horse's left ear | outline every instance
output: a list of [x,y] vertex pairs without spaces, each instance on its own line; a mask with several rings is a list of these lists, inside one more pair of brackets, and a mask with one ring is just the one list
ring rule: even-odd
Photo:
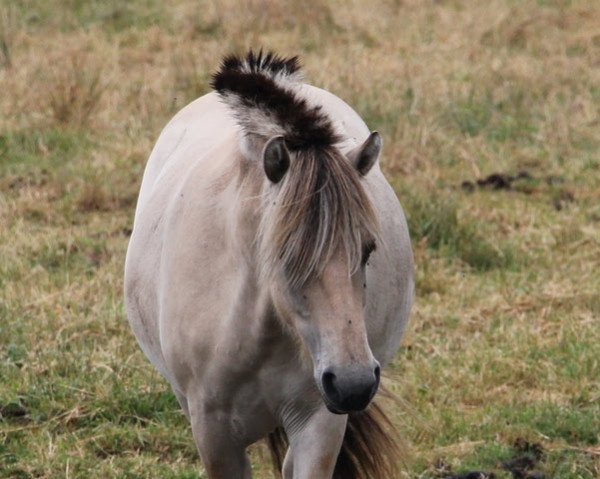
[[374,131],[369,136],[364,143],[360,145],[348,153],[348,158],[354,165],[360,174],[364,176],[370,171],[378,159],[382,148],[382,137],[378,132]]
[[266,175],[271,182],[276,184],[281,180],[289,168],[290,162],[289,152],[286,146],[283,136],[275,136],[268,141],[264,146],[262,154],[263,164]]

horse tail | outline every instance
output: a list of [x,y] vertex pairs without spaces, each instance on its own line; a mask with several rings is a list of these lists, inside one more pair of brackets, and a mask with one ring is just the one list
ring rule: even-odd
[[282,467],[283,469],[283,463],[289,443],[287,436],[283,428],[279,427],[269,434],[266,442],[270,452],[275,474],[275,477],[281,477]]
[[[341,449],[336,462],[333,479],[394,479],[400,476],[400,470],[404,454],[401,440],[396,429],[379,404],[373,402],[365,411],[350,413]],[[288,444],[287,437],[283,429],[279,428],[269,435],[268,442],[274,466],[280,475],[285,454]]]
[[364,411],[349,414],[348,421],[340,453],[337,460],[334,472],[333,479],[394,479],[399,477],[403,454],[398,432],[380,405],[374,402]]

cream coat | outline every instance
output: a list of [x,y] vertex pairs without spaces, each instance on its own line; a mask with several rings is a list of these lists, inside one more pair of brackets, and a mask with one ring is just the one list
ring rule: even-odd
[[[366,326],[368,345],[364,344],[366,354],[385,366],[395,355],[410,312],[414,290],[412,253],[406,222],[398,200],[377,165],[362,179],[381,223],[381,239],[366,269],[366,295],[364,311],[349,311],[347,316],[358,315],[358,325],[334,338],[321,320],[314,319],[312,337],[320,346],[318,354],[305,346],[281,317],[273,296],[274,286],[260,283],[256,262],[255,241],[266,180],[259,160],[240,138],[239,128],[228,110],[215,93],[206,94],[183,109],[164,128],[149,159],[143,179],[126,261],[125,282],[126,309],[130,324],[144,353],[171,385],[190,420],[198,448],[210,478],[251,477],[244,449],[277,427],[284,427],[291,441],[291,450],[286,458],[284,476],[298,478],[330,477],[346,422],[346,415],[331,414],[324,406],[315,378],[322,363],[354,355],[350,349]],[[343,154],[361,144],[370,134],[364,122],[347,104],[329,92],[303,84],[303,94],[322,105],[345,140],[340,148]],[[338,270],[333,263],[324,290],[327,303],[341,310],[361,307],[346,298]],[[242,171],[239,159],[245,156],[253,161],[251,171]]]

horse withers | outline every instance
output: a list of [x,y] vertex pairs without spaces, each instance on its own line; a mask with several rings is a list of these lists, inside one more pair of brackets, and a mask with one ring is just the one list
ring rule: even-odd
[[143,352],[168,381],[191,424],[193,435],[209,478],[235,479],[252,477],[246,447],[267,435],[275,452],[287,447],[281,471],[285,479],[386,477],[392,475],[397,461],[381,409],[371,402],[378,388],[381,368],[393,358],[408,319],[413,297],[413,259],[406,222],[397,198],[377,165],[382,145],[380,134],[370,131],[355,111],[335,95],[302,82],[297,59],[251,52],[244,57],[227,56],[212,78],[213,91],[179,111],[163,130],[151,154],[143,178],[125,269],[125,296],[128,319]]

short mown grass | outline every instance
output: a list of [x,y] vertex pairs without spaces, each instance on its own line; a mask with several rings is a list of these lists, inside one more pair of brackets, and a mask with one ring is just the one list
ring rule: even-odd
[[[600,477],[600,139],[599,6],[587,1],[374,1],[369,4],[307,0],[295,2],[201,2],[20,0],[0,3],[0,478],[205,478],[189,428],[170,389],[141,353],[125,319],[122,296],[123,262],[144,164],[160,131],[176,110],[208,90],[208,78],[224,53],[262,47],[302,56],[308,80],[345,98],[385,140],[382,166],[406,210],[417,266],[417,295],[411,324],[396,358],[387,370],[387,386],[399,397],[399,403],[385,405],[409,446],[402,477],[432,479],[475,470],[492,472],[500,479],[512,477],[502,465],[523,453],[518,444],[533,444],[544,452],[534,466],[548,478],[589,479]],[[260,445],[250,449],[255,478],[272,477],[268,456]],[[476,183],[494,173],[521,178],[509,188],[497,189]]]

